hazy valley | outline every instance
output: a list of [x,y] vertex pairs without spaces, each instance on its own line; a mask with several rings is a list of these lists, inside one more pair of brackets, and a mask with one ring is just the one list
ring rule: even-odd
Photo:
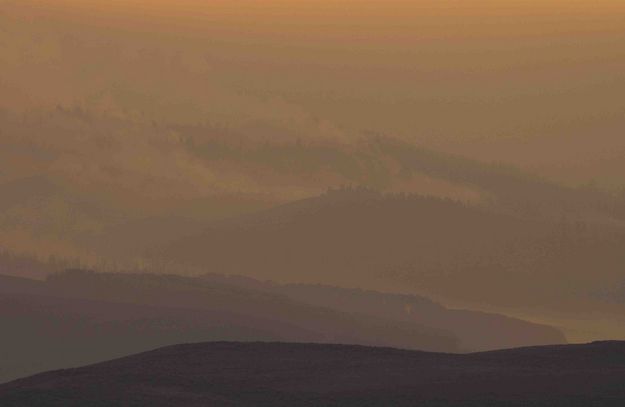
[[0,384],[0,406],[137,405],[310,406],[314,405],[537,406],[623,405],[623,345],[625,337],[625,68],[623,6],[618,0],[515,2],[472,0],[367,1],[223,0],[206,1],[0,0]]

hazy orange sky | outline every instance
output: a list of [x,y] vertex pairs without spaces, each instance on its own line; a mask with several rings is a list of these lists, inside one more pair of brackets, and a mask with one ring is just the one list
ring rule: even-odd
[[[504,22],[508,19],[526,19],[528,24],[537,19],[544,20],[572,19],[568,23],[585,24],[591,19],[614,19],[614,14],[625,11],[624,2],[613,0],[524,0],[384,0],[202,0],[181,0],[177,1],[163,0],[128,0],[118,1],[96,0],[27,0],[21,3],[33,13],[56,11],[68,16],[86,13],[96,17],[135,18],[148,19],[155,23],[173,24],[177,22],[191,29],[194,22],[222,25],[237,22],[283,29],[289,27],[294,30],[316,29],[320,30],[345,29],[355,29],[382,25],[387,29],[399,29],[406,24],[414,24],[435,26],[441,23],[430,18],[460,19],[458,23],[468,24],[479,31],[486,29],[485,25]],[[523,27],[510,27],[510,33]],[[473,24],[476,17],[481,24]],[[554,25],[553,29],[564,28]]]
[[[15,41],[9,44],[15,54],[55,58],[49,70],[42,65],[7,64],[0,82],[27,93],[79,103],[117,82],[132,80],[128,71],[150,71],[155,81],[151,91],[176,81],[188,83],[188,88],[221,87],[220,99],[227,93],[261,101],[269,98],[294,111],[331,122],[333,126],[358,131],[375,131],[408,139],[435,148],[485,160],[505,161],[565,182],[578,183],[595,179],[610,185],[624,185],[623,172],[625,118],[625,1],[553,0],[513,1],[509,0],[335,1],[255,0],[179,1],[27,0],[0,2],[5,17],[15,21]],[[173,58],[194,72],[196,82],[171,77],[162,69],[164,61]],[[134,56],[133,69],[126,67],[128,59],[106,54],[116,47]],[[19,30],[36,32],[37,51],[24,51],[29,37]],[[218,107],[207,99],[185,100],[188,105]],[[240,112],[246,109],[238,101],[219,104]],[[82,44],[80,53],[69,48],[68,37]],[[158,55],[161,61],[146,61],[139,53]],[[63,76],[43,83],[41,78]],[[83,52],[83,62],[74,59]]]
[[[123,228],[144,217],[187,217],[201,223],[318,195],[339,185],[363,185],[385,191],[416,193],[476,203],[492,202],[494,193],[512,202],[534,197],[548,208],[580,192],[593,204],[582,219],[612,226],[623,222],[596,209],[613,203],[595,188],[566,189],[557,184],[585,187],[592,183],[616,191],[625,190],[625,0],[413,0],[362,1],[264,0],[0,0],[0,185],[3,197],[17,197],[8,210],[0,211],[0,246],[19,253],[87,259],[93,265],[109,254],[109,241],[125,247],[116,236],[127,238]],[[599,240],[587,269],[594,274],[603,260],[610,278],[621,283],[622,256],[603,257]],[[393,156],[381,151],[373,139],[393,140],[399,146]],[[572,290],[596,278],[584,270],[577,282],[566,280]],[[410,169],[410,164],[422,161],[436,170]],[[524,186],[525,179],[539,191],[536,198]],[[159,234],[137,227],[146,239]],[[528,252],[541,256],[542,248],[530,246]],[[495,177],[497,188],[489,184],[491,171]],[[575,261],[562,254],[557,262]],[[510,179],[522,186],[508,189]],[[519,270],[526,271],[522,253]],[[483,175],[475,177],[464,177],[472,171]]]

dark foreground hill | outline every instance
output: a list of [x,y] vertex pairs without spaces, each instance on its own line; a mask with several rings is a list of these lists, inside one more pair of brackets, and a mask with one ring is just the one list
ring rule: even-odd
[[82,368],[45,373],[0,386],[0,403],[3,407],[24,406],[50,407],[55,406],[247,406],[251,407],[348,406],[507,406],[625,406],[625,342],[600,342],[584,345],[567,345],[526,348],[460,355],[353,346],[270,343],[220,343],[179,345]]
[[[350,314],[325,307],[312,306],[280,296],[214,284],[203,284],[197,279],[169,276],[98,274],[77,272],[57,275],[45,282],[22,279],[0,277],[0,383],[48,370],[85,365],[178,343],[217,341],[260,341],[342,343],[450,352],[459,351],[456,338],[450,333],[413,322],[389,320],[365,315]],[[564,342],[557,335],[549,336],[554,329],[544,327],[546,337],[539,344]]]
[[337,343],[391,347],[439,352],[462,352],[563,343],[567,341],[558,329],[503,316],[464,310],[450,310],[423,297],[366,292],[323,286],[284,286],[256,281],[256,285],[237,283],[238,279],[213,276],[200,278],[146,274],[99,273],[76,270],[50,276],[45,282],[0,275],[0,383],[48,370],[86,365],[173,344],[218,341],[251,341]]

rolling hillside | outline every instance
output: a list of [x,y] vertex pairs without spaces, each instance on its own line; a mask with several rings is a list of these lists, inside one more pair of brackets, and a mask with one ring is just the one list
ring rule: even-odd
[[284,296],[292,300],[315,306],[326,307],[354,315],[363,315],[393,321],[407,322],[435,328],[453,334],[457,339],[458,349],[464,352],[509,348],[534,345],[544,345],[548,342],[563,343],[564,339],[561,333],[548,326],[532,323],[500,314],[486,313],[461,309],[451,309],[422,296],[337,287],[319,284],[280,284],[269,281],[263,281],[241,276],[227,276],[215,274],[203,275],[204,280],[230,286],[255,290]]
[[[462,319],[454,318],[459,311],[449,310],[424,298],[398,298],[404,304],[412,304],[419,317],[403,317],[395,312],[370,313],[363,307],[376,308],[380,302],[374,297],[362,297],[363,311],[357,311],[326,301],[308,301],[282,292],[239,286],[224,282],[168,275],[98,273],[78,271],[52,275],[46,282],[0,276],[0,317],[3,322],[3,334],[0,338],[3,364],[0,368],[0,382],[46,370],[83,365],[176,343],[224,340],[336,343],[387,346],[424,350],[458,352],[484,348],[493,349],[517,345],[565,343],[565,337],[556,329],[500,316],[462,311]],[[477,334],[485,337],[476,342]]]
[[[593,224],[565,218],[532,219],[482,207],[476,207],[449,200],[411,195],[387,195],[364,189],[344,189],[252,214],[212,223],[202,232],[151,252],[154,260],[189,265],[198,271],[246,275],[251,277],[297,283],[323,283],[347,287],[356,285],[361,288],[398,292],[427,293],[438,297],[512,307],[526,305],[529,297],[533,306],[571,312],[586,310],[592,305],[594,293],[622,282],[621,270],[624,258],[625,231],[619,226]],[[580,297],[580,287],[587,291]]]
[[7,407],[34,405],[42,407],[105,406],[150,406],[165,407],[214,405],[239,407],[368,406],[484,407],[581,407],[592,406],[613,407],[622,406],[625,401],[625,344],[621,342],[600,342],[584,345],[553,346],[515,349],[493,352],[459,355],[349,346],[275,343],[222,343],[178,345],[87,367],[45,373],[0,386],[0,403]]

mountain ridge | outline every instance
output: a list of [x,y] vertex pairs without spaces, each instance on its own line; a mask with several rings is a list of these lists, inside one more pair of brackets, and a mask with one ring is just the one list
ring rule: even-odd
[[[566,339],[558,329],[511,318],[508,323],[502,323],[503,316],[492,318],[468,311],[458,320],[453,318],[453,312],[438,306],[414,306],[414,315],[403,315],[403,305],[395,306],[383,312],[359,312],[322,298],[318,301],[305,301],[283,292],[248,288],[197,277],[193,278],[171,275],[119,273],[101,273],[76,270],[50,276],[46,282],[0,276],[0,318],[3,322],[3,333],[0,337],[0,348],[13,351],[5,353],[0,369],[0,382],[45,370],[87,364],[174,343],[224,340],[338,343],[458,352],[479,349],[492,349],[520,344],[566,343]],[[359,300],[374,308],[380,304],[380,300],[366,297]],[[481,330],[488,328],[489,339],[474,340]]]
[[625,341],[611,341],[586,344],[522,348],[460,355],[357,346],[255,342],[251,343],[221,342],[176,345],[81,368],[49,372],[0,385],[0,401],[4,406],[11,407],[36,402],[40,407],[92,405],[122,406],[201,406],[212,403],[227,406],[371,406],[413,406],[417,403],[426,407],[528,406],[553,407],[598,405],[609,407],[622,405],[625,398],[625,388],[622,380],[625,374]]

